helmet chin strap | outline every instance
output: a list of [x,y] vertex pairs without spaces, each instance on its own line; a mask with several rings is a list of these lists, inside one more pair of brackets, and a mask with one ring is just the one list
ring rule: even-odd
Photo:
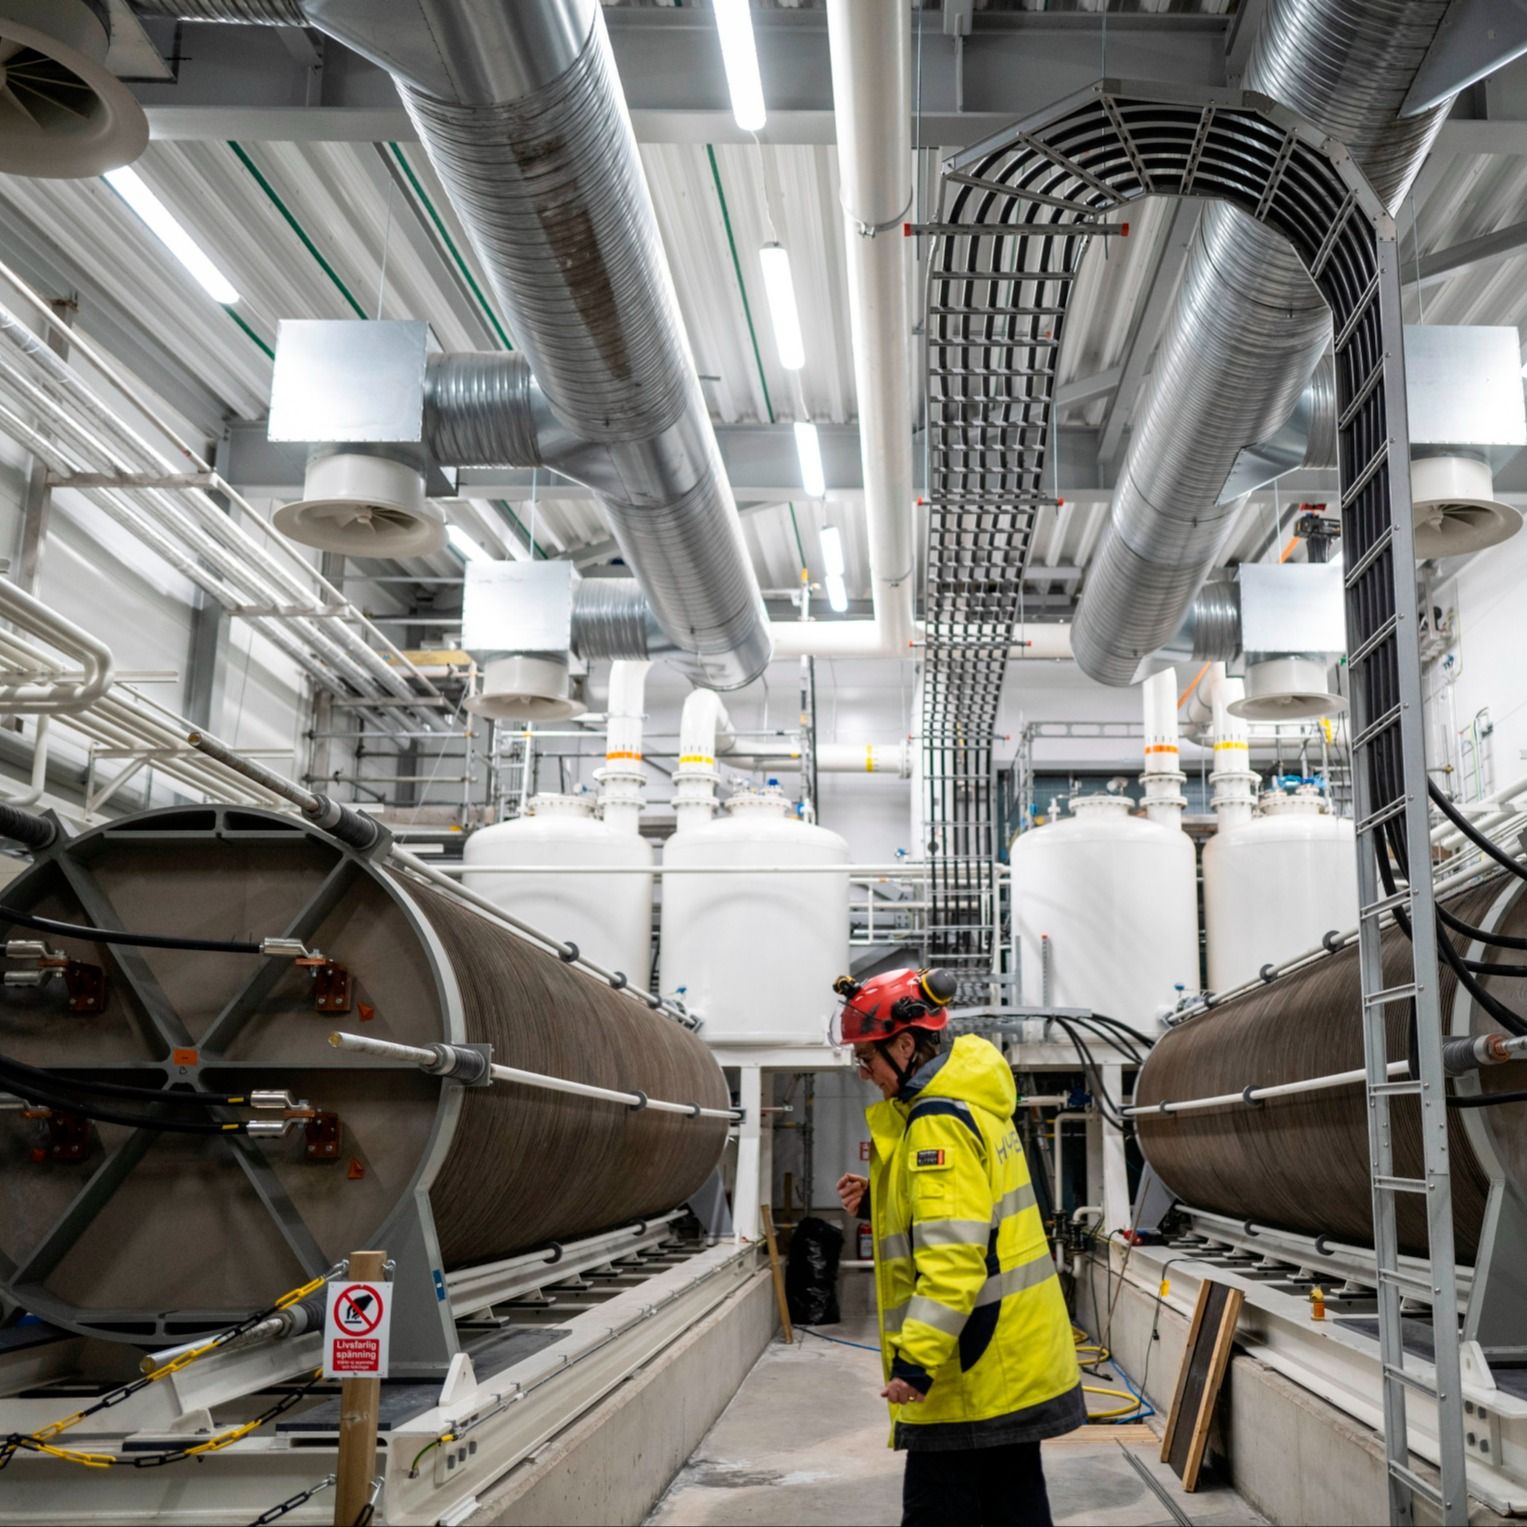
[[916,1048],[905,1066],[897,1063],[890,1051],[890,1040],[876,1041],[876,1048],[882,1058],[896,1076],[899,1090],[905,1086],[911,1075],[911,1062],[916,1053]]

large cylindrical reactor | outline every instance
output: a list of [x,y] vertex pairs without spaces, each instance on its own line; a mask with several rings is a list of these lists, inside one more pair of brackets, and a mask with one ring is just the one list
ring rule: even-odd
[[1205,845],[1203,855],[1204,907],[1209,989],[1224,992],[1256,978],[1264,965],[1277,965],[1318,946],[1326,933],[1351,928],[1357,923],[1356,853],[1352,820],[1331,815],[1317,790],[1303,789],[1290,795],[1275,791],[1264,798],[1259,815],[1220,829]]
[[1130,815],[1130,801],[1120,795],[1073,796],[1070,816],[1020,834],[1010,848],[1014,914],[1024,1004],[1088,1008],[1152,1033],[1158,1026],[1157,1012],[1175,1002],[1179,988],[1198,990],[1199,975],[1195,855],[1191,841],[1180,829]]
[[[1359,1081],[1338,1087],[1186,1112],[1139,1116],[1136,1121],[1143,1154],[1183,1204],[1197,1209],[1357,1244],[1373,1244],[1366,1089]],[[1160,1037],[1140,1074],[1133,1098],[1137,1106],[1214,1097],[1350,1071],[1364,1066],[1358,955],[1355,943],[1195,1016]],[[1524,1104],[1447,1111],[1454,1227],[1459,1256],[1472,1261],[1480,1238],[1489,1163],[1517,1183],[1527,1182],[1527,1139],[1521,1128]],[[1495,881],[1446,902],[1450,912],[1473,927],[1497,927],[1509,936],[1527,935],[1527,898],[1519,881]],[[1412,1097],[1395,1096],[1389,1104],[1396,1176],[1422,1177],[1420,1107]],[[1445,1031],[1455,1035],[1497,1032],[1443,964],[1439,987]],[[1396,1200],[1401,1249],[1426,1254],[1426,1204],[1419,1195],[1400,1193]],[[1384,985],[1398,986],[1411,980],[1409,954],[1399,929],[1384,932]],[[1487,1093],[1527,1088],[1527,1062],[1510,1062],[1481,1070],[1478,1083]],[[1402,1002],[1386,1007],[1388,1057],[1397,1061],[1407,1056],[1408,1011]],[[1522,1009],[1522,980],[1484,975],[1482,985],[1509,1006]],[[1455,936],[1455,947],[1471,959],[1518,960]]]
[[496,1063],[707,1108],[727,1107],[725,1079],[703,1044],[681,1025],[401,869],[368,859],[292,817],[226,806],[147,812],[54,844],[6,893],[7,907],[77,924],[208,940],[297,939],[324,958],[106,946],[86,938],[45,936],[87,974],[0,994],[0,1055],[69,1080],[247,1096],[256,1089],[284,1089],[314,1112],[283,1136],[170,1133],[140,1123],[144,1115],[224,1121],[281,1117],[232,1107],[192,1108],[111,1097],[107,1110],[135,1116],[124,1124],[0,1111],[0,1292],[55,1324],[156,1344],[229,1323],[361,1246],[396,1249],[427,1212],[430,1266],[442,1274],[675,1208],[703,1183],[723,1151],[726,1122],[510,1084],[465,1088],[406,1063],[334,1050],[327,1037],[337,1027],[417,1047],[441,1042],[490,1046]]
[[634,984],[647,986],[651,968],[652,878],[642,873],[621,872],[602,875],[580,872],[580,867],[640,870],[653,864],[653,846],[636,831],[620,829],[594,817],[592,797],[542,793],[532,798],[530,814],[476,831],[466,841],[462,858],[470,868],[561,867],[567,874],[475,873],[465,878],[468,888],[556,938],[573,942],[593,962],[628,975]]
[[[824,1044],[834,1006],[833,979],[849,970],[848,876],[820,870],[849,864],[849,846],[840,835],[790,816],[788,801],[777,788],[734,793],[724,815],[682,829],[666,840],[664,858],[665,873],[661,923],[662,992],[681,997],[704,1021],[702,1036],[712,1043]],[[762,874],[736,873],[743,867],[757,867]],[[716,873],[684,873],[695,868]]]

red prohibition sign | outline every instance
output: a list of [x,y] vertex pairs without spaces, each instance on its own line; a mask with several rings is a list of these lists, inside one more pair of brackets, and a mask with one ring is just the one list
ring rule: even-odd
[[[334,1317],[337,1324],[348,1332],[361,1335],[374,1331],[380,1323],[383,1312],[383,1300],[377,1289],[370,1284],[349,1285],[340,1291],[335,1300]],[[359,1299],[357,1295],[370,1295],[369,1300]]]

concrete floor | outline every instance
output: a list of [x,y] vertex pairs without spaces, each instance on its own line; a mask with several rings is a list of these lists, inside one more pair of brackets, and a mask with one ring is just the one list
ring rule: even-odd
[[[877,1353],[801,1335],[793,1347],[776,1338],[648,1519],[656,1527],[689,1527],[693,1524],[897,1524],[900,1519],[901,1456],[886,1447],[889,1428]],[[1206,1482],[1191,1496],[1157,1458],[1160,1442],[1147,1425],[1096,1426],[1044,1445],[1044,1459],[1053,1513],[1058,1524],[1173,1524],[1174,1518],[1124,1454],[1140,1459],[1190,1522],[1227,1527],[1251,1527],[1264,1521],[1229,1488]],[[857,1321],[833,1327],[831,1333],[846,1340],[874,1343],[874,1323]]]

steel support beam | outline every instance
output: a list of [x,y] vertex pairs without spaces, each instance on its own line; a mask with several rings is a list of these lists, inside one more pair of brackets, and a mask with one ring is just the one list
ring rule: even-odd
[[[134,83],[157,139],[412,142],[415,135],[386,73],[332,42],[325,44],[320,68],[293,55],[276,30],[200,25],[184,27],[186,42],[177,84]],[[975,14],[968,34],[949,33],[929,14],[921,41],[921,143],[926,146],[960,145],[1008,125],[1024,101],[1050,100],[1091,83],[1100,72],[1100,31],[1095,16],[1046,13]],[[606,22],[638,139],[647,142],[749,142],[733,121],[710,9],[615,7],[606,10]],[[815,9],[762,9],[753,18],[769,120],[760,138],[769,143],[831,144],[835,141],[826,13]],[[1176,14],[1126,14],[1109,17],[1107,72],[1209,87],[1225,83],[1227,18]]]
[[[16,562],[13,579],[27,593],[36,593],[52,507],[52,483],[47,464],[35,456],[30,463],[18,530]],[[50,349],[65,360],[69,356],[69,341],[60,329],[48,324],[44,337]],[[49,303],[55,315],[72,326],[79,310],[74,299],[58,299]]]

